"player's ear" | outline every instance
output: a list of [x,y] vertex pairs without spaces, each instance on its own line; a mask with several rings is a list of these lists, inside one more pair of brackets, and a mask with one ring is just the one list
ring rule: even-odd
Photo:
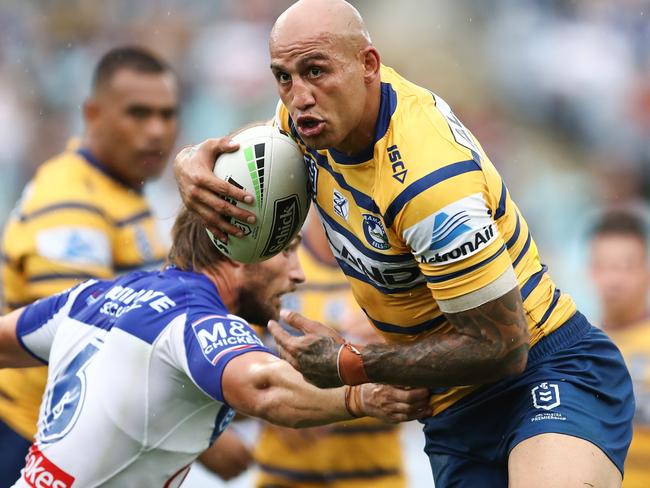
[[84,101],[82,110],[84,122],[87,124],[97,119],[100,109],[99,105],[96,100],[92,96]]
[[380,77],[381,62],[380,55],[376,48],[372,46],[367,46],[360,51],[360,55],[364,68],[364,80],[368,85]]

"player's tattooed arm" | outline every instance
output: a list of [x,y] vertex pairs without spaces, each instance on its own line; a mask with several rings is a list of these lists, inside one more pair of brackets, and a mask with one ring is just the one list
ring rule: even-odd
[[[501,297],[468,311],[445,314],[453,328],[444,334],[435,334],[411,344],[372,344],[365,347],[362,352],[364,368],[369,379],[373,382],[407,386],[452,386],[487,383],[522,372],[526,365],[529,343],[528,329],[519,288],[515,288]],[[341,384],[337,368],[337,356],[341,341],[321,325],[293,313],[284,317],[285,321],[307,334],[299,337],[280,337],[280,353],[310,382],[321,387],[333,387]]]
[[369,345],[363,351],[363,359],[366,372],[373,381],[391,384],[407,384],[411,386],[452,386],[487,383],[522,372],[526,364],[529,345],[528,327],[519,289],[515,288],[501,297],[476,308],[463,312],[445,314],[453,327],[452,331],[443,335],[434,335],[409,345]]

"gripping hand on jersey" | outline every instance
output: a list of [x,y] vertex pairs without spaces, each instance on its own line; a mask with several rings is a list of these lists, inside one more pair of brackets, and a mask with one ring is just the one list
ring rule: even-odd
[[[291,336],[275,321],[269,321],[269,329],[275,340],[281,356],[300,372],[307,381],[321,388],[329,388],[342,385],[337,369],[337,354],[344,340],[332,329],[318,322],[310,320],[295,312],[282,311],[281,315],[284,322],[294,328],[303,332],[304,336]],[[403,388],[394,386],[366,383],[361,386],[361,400],[365,414],[391,422],[412,420],[426,417],[431,415],[429,404],[429,392],[427,388]]]
[[282,320],[290,326],[304,333],[302,336],[293,336],[287,333],[280,325],[273,321],[269,322],[269,329],[275,340],[281,357],[287,361],[296,369],[301,372],[307,381],[321,388],[328,388],[337,387],[342,385],[337,369],[337,357],[339,349],[344,342],[343,338],[334,330],[318,322],[310,320],[295,312],[289,312],[284,309],[281,313]]
[[236,151],[240,146],[227,137],[214,139],[208,139],[198,145],[186,147],[177,154],[174,163],[174,171],[183,203],[201,217],[215,237],[226,243],[228,234],[238,237],[242,236],[241,230],[228,222],[230,217],[243,221],[254,223],[255,215],[230,203],[224,197],[248,203],[253,203],[253,196],[243,190],[238,188],[215,176],[213,170],[216,160],[221,154]]

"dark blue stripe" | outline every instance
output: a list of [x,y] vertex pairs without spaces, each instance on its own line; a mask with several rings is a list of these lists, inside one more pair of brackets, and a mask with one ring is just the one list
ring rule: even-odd
[[498,257],[507,248],[503,244],[493,255],[486,259],[467,268],[454,272],[443,275],[437,276],[426,276],[426,280],[431,283],[438,283],[462,276],[471,272],[479,268],[484,266],[492,261]]
[[91,274],[83,273],[73,273],[59,272],[61,273],[37,274],[31,276],[26,280],[29,282],[38,282],[54,280],[78,280],[76,281],[91,279],[97,277]]
[[299,140],[303,145],[305,145],[297,130],[293,121],[290,116],[288,117],[289,127],[291,132],[293,136]]
[[548,269],[546,265],[542,265],[541,270],[530,276],[521,289],[522,300],[526,300],[526,299],[530,294],[537,286],[540,282],[543,276],[547,271]]
[[164,259],[157,259],[139,263],[135,263],[127,265],[123,265],[115,266],[114,269],[117,273],[129,272],[129,271],[150,269],[161,266],[164,262]]
[[406,254],[392,255],[378,253],[366,247],[361,240],[337,222],[331,217],[316,203],[316,206],[322,219],[335,230],[334,231],[348,239],[355,249],[361,252],[366,256],[377,261],[392,263],[406,263],[415,261],[411,253]]
[[499,205],[496,211],[494,216],[494,220],[497,220],[502,217],[505,213],[506,200],[507,194],[507,190],[505,184],[502,179],[502,185],[501,196],[499,201]]
[[339,258],[337,259],[339,266],[345,275],[363,282],[371,286],[383,294],[392,294],[412,290],[421,286],[425,286],[425,283],[419,283],[408,286],[400,286],[397,288],[389,288],[378,284],[367,276],[354,268],[345,261]]
[[441,182],[451,178],[468,172],[481,170],[480,164],[473,160],[468,160],[447,165],[434,171],[412,183],[401,192],[391,203],[383,216],[385,225],[391,227],[396,216],[408,202],[421,193]]
[[517,211],[516,218],[516,224],[515,228],[511,237],[506,243],[506,248],[510,249],[517,241],[520,233],[520,217],[518,212]]
[[368,317],[376,328],[384,332],[402,334],[416,334],[431,330],[441,325],[446,321],[446,317],[443,315],[434,318],[413,326],[400,326],[388,323],[378,321],[369,316]]
[[121,220],[116,220],[113,224],[117,227],[124,227],[134,223],[141,220],[148,218],[152,216],[151,210],[145,210],[128,218]]
[[326,483],[341,480],[368,479],[401,475],[400,469],[379,469],[381,468],[366,470],[342,471],[329,471],[325,472],[294,470],[272,466],[262,463],[257,464],[263,472],[291,480],[306,482]]
[[546,322],[557,305],[558,302],[561,295],[560,289],[556,288],[554,292],[552,301],[544,315],[536,325],[539,328]]
[[119,184],[137,192],[138,194],[142,194],[143,188],[141,185],[136,187],[132,185],[119,175],[118,175],[105,165],[98,160],[87,148],[81,148],[76,151],[86,162]]
[[60,210],[69,209],[83,210],[97,214],[104,218],[108,218],[105,213],[101,208],[84,203],[72,201],[67,202],[61,202],[43,207],[29,214],[22,214],[18,217],[21,222],[25,222],[49,213],[55,212]]
[[315,160],[318,166],[327,171],[335,180],[340,187],[346,191],[350,192],[358,207],[377,214],[381,213],[377,205],[372,199],[371,197],[361,192],[347,183],[343,175],[335,171],[331,166],[326,156],[320,154],[316,151],[309,149],[309,153]]
[[43,215],[63,210],[82,210],[90,212],[100,216],[105,219],[110,221],[115,227],[123,227],[134,223],[138,221],[152,216],[151,210],[146,210],[122,220],[117,220],[113,221],[101,208],[81,202],[69,201],[67,202],[61,202],[43,207],[28,214],[23,214],[19,215],[19,221],[25,222],[39,217]]
[[357,164],[365,162],[373,158],[374,152],[374,147],[377,141],[383,138],[387,131],[392,117],[397,107],[397,95],[395,91],[389,83],[381,82],[381,95],[380,104],[377,121],[375,127],[375,133],[373,142],[365,149],[359,153],[353,155],[349,155],[339,152],[332,148],[328,150],[333,159],[339,164]]
[[399,427],[396,425],[346,425],[332,428],[328,433],[335,435],[344,435],[342,436],[351,435],[378,434],[395,432]]
[[517,265],[525,255],[527,252],[530,246],[532,239],[530,232],[529,231],[528,236],[526,242],[518,256],[514,261],[513,263],[513,267],[514,269]]

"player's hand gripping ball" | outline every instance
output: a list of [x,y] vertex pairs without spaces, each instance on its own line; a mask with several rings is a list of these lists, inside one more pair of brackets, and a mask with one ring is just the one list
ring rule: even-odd
[[229,202],[254,213],[257,219],[255,225],[233,219],[231,223],[239,228],[245,234],[240,238],[230,238],[226,244],[215,238],[211,232],[207,231],[213,243],[220,251],[233,260],[245,263],[260,262],[281,252],[298,233],[306,218],[309,206],[308,177],[301,150],[292,138],[275,127],[262,125],[249,128],[234,136],[232,140],[240,144],[240,148],[236,152],[221,154],[215,165],[214,172],[217,177],[249,192],[255,197],[255,201],[250,205],[232,200]]

